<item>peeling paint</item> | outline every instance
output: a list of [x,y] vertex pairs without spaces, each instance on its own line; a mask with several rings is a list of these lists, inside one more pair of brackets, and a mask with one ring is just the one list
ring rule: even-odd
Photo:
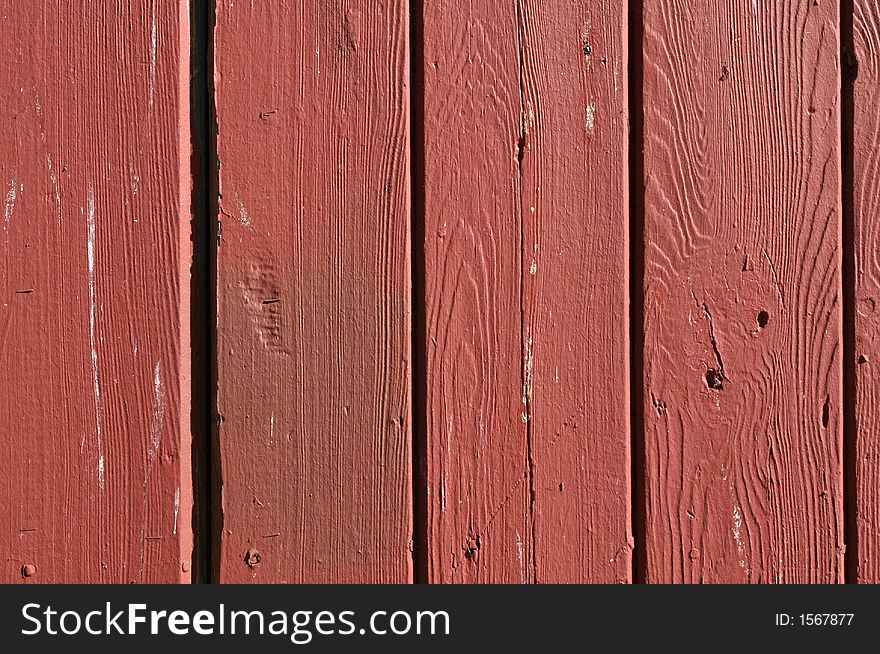
[[272,445],[274,444],[274,438],[275,418],[274,411],[270,417],[269,440],[269,444]]
[[744,559],[745,555],[745,547],[741,532],[742,526],[742,516],[740,506],[735,503],[733,507],[733,534],[737,547],[739,558],[739,564],[744,570],[746,566]]
[[177,531],[177,526],[180,504],[180,490],[178,486],[175,490],[174,501],[173,525],[172,532],[173,535],[176,535]]
[[100,381],[99,356],[96,347],[96,263],[95,249],[96,235],[95,212],[95,201],[93,184],[89,180],[88,189],[87,224],[88,229],[87,242],[88,272],[90,344],[95,400],[96,430],[96,444],[99,458],[98,467],[98,478],[100,489],[104,490],[104,459],[102,429],[102,418],[103,410]]
[[162,382],[160,362],[157,361],[154,369],[153,384],[154,388],[153,407],[150,429],[150,442],[148,450],[148,460],[152,463],[156,458],[160,446],[162,429],[165,412],[165,399],[163,383]]
[[522,390],[522,400],[523,409],[520,416],[523,423],[528,423],[531,417],[532,382],[533,360],[532,339],[529,335],[525,340],[524,344],[522,381],[523,385]]
[[16,182],[13,178],[10,185],[10,188],[6,195],[5,212],[5,222],[4,229],[8,229],[10,223],[13,216],[17,193]]
[[596,106],[595,102],[591,102],[585,109],[586,117],[585,122],[586,130],[588,135],[592,136],[594,130],[595,124],[595,118]]
[[520,534],[517,530],[515,536],[517,551],[517,559],[520,565],[522,582],[524,584],[528,584],[528,573],[524,559],[524,551],[523,542]]
[[240,199],[236,198],[236,200],[238,207],[240,222],[243,227],[249,227],[251,224],[251,220],[247,210],[243,203]]

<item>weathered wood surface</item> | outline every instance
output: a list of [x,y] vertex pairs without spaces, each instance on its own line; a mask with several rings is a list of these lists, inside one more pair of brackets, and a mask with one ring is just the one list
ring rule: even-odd
[[57,1],[5,3],[0,20],[0,178],[5,198],[0,246],[0,396],[0,436],[6,447],[0,465],[0,551],[3,582],[188,582],[192,548],[189,413],[189,202],[188,21],[186,2],[84,3]]
[[646,563],[647,582],[839,582],[843,575],[843,544],[840,230],[839,7],[834,3],[775,1],[726,5],[660,0],[644,3],[645,365],[646,498]]
[[[634,570],[648,582],[829,582],[848,579],[880,583],[880,399],[877,374],[880,198],[880,11],[874,2],[651,2],[530,0],[416,3],[416,39],[410,44],[410,3],[217,1],[213,83],[217,113],[217,452],[206,447],[208,387],[192,404],[190,335],[204,330],[206,313],[190,321],[190,264],[189,3],[146,0],[97,3],[9,2],[0,14],[0,182],[3,204],[0,240],[0,432],[9,454],[0,463],[2,582],[189,582],[193,544],[190,410],[200,425],[199,454],[218,456],[220,512],[203,518],[200,539],[217,547],[214,573],[223,582],[627,582]],[[630,362],[630,300],[636,303],[635,356]],[[410,135],[411,73],[420,110]],[[636,377],[636,426],[630,426],[631,371]],[[630,75],[627,34],[642,52]],[[416,207],[415,266],[411,266],[411,204]],[[630,246],[630,184],[637,212]],[[638,544],[630,527],[637,508]]]
[[430,582],[627,582],[631,573],[628,365],[627,71],[625,3],[473,2],[465,8],[446,0],[424,4],[424,74],[425,231],[423,247],[425,269],[427,413],[427,575]]
[[853,18],[853,61],[849,61],[848,78],[858,71],[852,87],[853,113],[851,130],[853,175],[851,194],[855,232],[855,349],[857,386],[856,391],[855,490],[856,496],[854,506],[857,513],[857,580],[864,583],[880,583],[880,377],[877,366],[880,362],[880,323],[876,312],[880,298],[880,178],[880,49],[880,6],[869,0],[856,0]]
[[218,399],[223,517],[219,580],[226,582],[406,582],[412,579],[412,480],[410,399],[409,114],[408,3],[236,2],[221,0],[218,4],[215,51],[221,234],[218,244]]

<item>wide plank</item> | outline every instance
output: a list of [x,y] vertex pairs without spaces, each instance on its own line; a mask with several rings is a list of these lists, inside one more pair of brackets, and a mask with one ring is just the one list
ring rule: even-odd
[[186,2],[131,1],[89,3],[51,0],[5,3],[0,20],[0,180],[5,198],[0,246],[0,436],[6,447],[0,465],[0,549],[4,563],[0,581],[67,583],[189,582],[191,572],[192,536],[191,520],[189,306],[190,229],[188,8]]
[[646,582],[831,583],[843,581],[844,539],[842,432],[840,74],[838,5],[830,2],[694,2],[659,0],[644,3],[644,229],[645,233],[644,348],[645,498]]
[[420,255],[424,257],[426,437],[425,575],[430,582],[628,582],[631,578],[628,292],[628,150],[626,5],[618,1],[578,3],[524,0],[502,4],[478,0],[466,6],[444,0],[423,5],[423,38],[425,223]]
[[409,582],[412,578],[412,483],[410,396],[409,93],[408,4],[400,0],[384,3],[359,1],[249,2],[222,0],[216,4],[215,73],[220,229],[217,246],[217,401],[222,482],[222,528],[219,557],[220,582]]

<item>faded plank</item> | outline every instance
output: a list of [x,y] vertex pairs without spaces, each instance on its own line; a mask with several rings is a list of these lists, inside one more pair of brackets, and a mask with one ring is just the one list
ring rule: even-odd
[[410,340],[408,6],[405,2],[222,2],[217,5],[215,52],[221,235],[218,244],[218,398],[223,517],[219,580],[226,582],[406,582],[412,579],[412,502],[410,424]]
[[466,9],[446,0],[424,5],[425,226],[424,247],[426,320],[427,430],[427,573],[431,582],[629,582],[631,566],[628,347],[628,283],[626,26],[625,3],[473,2]]
[[840,158],[838,6],[834,3],[772,1],[725,4],[661,0],[644,4],[645,347],[646,579],[650,582],[839,582],[843,576],[843,552],[840,230]]
[[5,198],[0,249],[0,379],[0,436],[7,452],[0,462],[0,493],[3,497],[0,527],[4,582],[187,582],[192,551],[189,404],[189,219],[188,19],[186,2],[89,3],[57,1],[6,3],[0,23],[0,105],[4,115],[0,132],[0,180]]
[[880,583],[880,436],[880,370],[876,367],[880,360],[880,324],[877,313],[877,305],[880,300],[880,263],[877,254],[880,241],[880,88],[880,7],[874,1],[856,0],[853,17],[853,43],[857,74],[853,87],[852,161],[853,169],[851,196],[855,231],[855,277],[856,373],[856,465],[855,504],[857,519],[858,565],[856,581],[865,583]]

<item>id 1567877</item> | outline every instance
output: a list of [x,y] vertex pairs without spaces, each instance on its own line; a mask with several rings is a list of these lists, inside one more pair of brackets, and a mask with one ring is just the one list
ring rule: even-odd
[[776,626],[792,626],[807,627],[811,626],[844,627],[851,626],[854,618],[854,613],[803,613],[799,614],[777,613],[775,616],[775,622]]

